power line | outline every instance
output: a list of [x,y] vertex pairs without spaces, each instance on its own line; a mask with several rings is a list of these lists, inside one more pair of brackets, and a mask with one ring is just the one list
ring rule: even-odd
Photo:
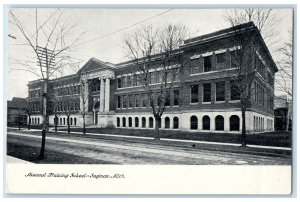
[[145,22],[152,19],[162,15],[174,9],[169,9],[165,11],[150,17],[133,24],[123,28],[117,30],[108,34],[104,35],[100,37],[95,38],[88,41],[83,42],[76,45],[75,46],[83,45],[84,44],[93,42],[93,41],[102,39],[109,36],[125,30],[129,28],[133,27],[137,25]]

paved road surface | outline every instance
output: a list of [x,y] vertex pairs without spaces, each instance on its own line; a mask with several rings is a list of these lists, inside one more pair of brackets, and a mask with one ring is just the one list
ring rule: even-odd
[[[95,160],[95,162],[104,162],[114,164],[123,164],[128,165],[143,164],[154,165],[158,164],[167,165],[291,165],[291,157],[286,155],[278,156],[266,156],[254,154],[242,154],[230,152],[211,151],[207,150],[179,147],[166,146],[141,143],[133,143],[115,140],[110,140],[95,138],[60,136],[48,136],[46,143],[46,152],[51,150],[56,152],[73,155]],[[27,134],[23,134],[9,130],[7,140],[9,144],[18,146],[22,145],[39,148],[41,139],[40,136]]]

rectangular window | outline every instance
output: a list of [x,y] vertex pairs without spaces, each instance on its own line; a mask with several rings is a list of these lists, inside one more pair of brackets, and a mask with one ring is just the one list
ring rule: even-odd
[[127,77],[123,77],[123,80],[122,78],[123,83],[122,87],[125,88],[127,87]]
[[168,72],[167,70],[167,82],[172,82],[173,80],[173,72],[169,70]]
[[148,95],[144,94],[142,96],[142,107],[146,107],[147,101],[147,96]]
[[216,57],[217,63],[221,63],[225,62],[226,57],[226,53],[219,53],[221,54],[217,54]]
[[198,58],[196,59],[192,59],[191,62],[191,74],[199,73],[200,71],[200,63]]
[[118,88],[122,88],[122,78],[118,78],[117,81],[117,86]]
[[140,97],[140,95],[139,94],[135,94],[135,107],[139,107]]
[[211,71],[212,63],[212,56],[208,56],[203,58],[204,60],[204,72],[206,72]]
[[122,108],[126,109],[127,107],[127,97],[128,96],[124,95],[122,97]]
[[[161,98],[161,94],[160,93],[156,93],[156,106],[160,106],[161,101],[162,102]],[[150,102],[149,105],[151,108]]]
[[242,54],[241,50],[234,50],[236,51],[232,51],[230,52],[231,60],[231,67],[238,67],[240,66]]
[[75,110],[80,110],[80,100],[76,100],[75,105]]
[[221,81],[223,82],[217,82],[216,85],[216,101],[225,101],[225,81]]
[[175,90],[173,91],[174,95],[174,101],[173,105],[176,106],[180,105],[179,104],[179,90]]
[[149,80],[150,84],[152,84],[156,83],[155,80],[156,80],[155,77],[155,72],[150,72],[149,74],[150,82]]
[[165,101],[165,106],[170,106],[170,94],[169,92],[166,96]]
[[230,94],[231,100],[240,100],[240,94],[238,86],[236,82],[235,81],[231,81],[231,89],[230,93],[231,92]]
[[133,108],[134,105],[133,100],[134,102],[133,98],[133,95],[131,95],[133,94],[129,95],[129,108]]
[[117,108],[121,108],[121,97],[119,96],[117,96]]
[[191,103],[198,103],[198,91],[199,85],[191,85]]
[[203,102],[211,102],[211,83],[205,83],[207,84],[203,84]]
[[133,86],[137,86],[137,75],[134,75],[133,78]]
[[133,76],[129,76],[127,77],[128,79],[127,86],[130,87],[132,86]]
[[143,79],[143,74],[139,74],[137,77],[137,86],[143,85],[144,84]]
[[162,72],[163,71],[157,71],[156,76],[156,83],[161,83],[162,81],[162,74],[161,76]]

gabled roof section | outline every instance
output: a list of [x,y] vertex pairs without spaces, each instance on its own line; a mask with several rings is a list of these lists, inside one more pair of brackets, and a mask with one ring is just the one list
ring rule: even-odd
[[79,74],[83,72],[90,72],[103,69],[115,69],[115,65],[111,63],[102,61],[93,57],[94,58],[92,58],[86,62],[86,63],[77,73]]

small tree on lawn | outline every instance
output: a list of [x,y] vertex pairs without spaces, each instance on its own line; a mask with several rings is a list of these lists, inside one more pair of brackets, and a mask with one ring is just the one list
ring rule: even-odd
[[26,112],[26,113],[28,117],[28,120],[27,127],[29,131],[31,127],[31,119],[32,109],[30,105],[28,98],[26,101],[26,110],[25,108]]
[[83,134],[86,134],[86,115],[88,114],[89,106],[89,90],[92,85],[96,85],[96,82],[93,80],[89,80],[88,77],[87,70],[80,72],[80,93],[79,91],[80,99],[80,110],[79,110],[82,117],[83,125]]
[[[133,69],[139,71],[139,73],[133,72],[134,76],[143,87],[147,95],[147,97],[150,103],[151,110],[155,120],[155,140],[160,140],[159,132],[159,128],[161,124],[161,118],[165,110],[166,105],[170,100],[170,94],[175,85],[180,84],[180,74],[182,74],[187,61],[183,53],[179,48],[186,36],[187,28],[181,25],[170,25],[172,24],[160,28],[156,28],[152,26],[146,26],[126,36],[125,43],[125,47],[128,53],[128,57],[133,61]],[[150,85],[155,83],[157,85]]]

